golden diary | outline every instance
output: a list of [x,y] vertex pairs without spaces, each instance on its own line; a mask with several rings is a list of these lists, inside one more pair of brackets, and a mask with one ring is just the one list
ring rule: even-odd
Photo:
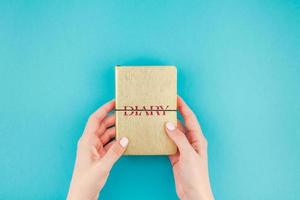
[[168,137],[164,129],[165,122],[172,121],[175,125],[177,122],[177,71],[175,66],[115,66],[115,78],[116,106],[115,110],[116,116],[116,137],[118,139],[125,135],[129,140],[129,144],[125,153],[128,155],[168,155],[176,153],[176,146]]

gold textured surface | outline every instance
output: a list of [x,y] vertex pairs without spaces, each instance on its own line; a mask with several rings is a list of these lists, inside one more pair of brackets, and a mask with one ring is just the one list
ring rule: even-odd
[[134,115],[131,111],[126,113],[131,116],[125,116],[124,111],[119,109],[124,109],[124,106],[139,106],[138,110],[143,108],[150,109],[151,106],[156,109],[158,105],[163,105],[164,109],[168,105],[168,110],[176,110],[177,106],[177,71],[175,66],[115,66],[116,112],[116,138],[118,139],[125,135],[129,140],[129,144],[125,153],[127,155],[168,155],[176,153],[176,147],[166,134],[164,128],[164,124],[169,121],[173,122],[175,125],[177,122],[177,115],[176,111],[166,111],[164,116],[163,111],[159,111],[159,115],[154,110],[153,112],[147,111],[149,115],[147,115],[145,111],[138,112],[139,115]]

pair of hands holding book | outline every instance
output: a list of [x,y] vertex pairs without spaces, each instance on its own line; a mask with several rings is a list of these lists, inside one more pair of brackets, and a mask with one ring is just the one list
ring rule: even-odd
[[[115,101],[111,101],[105,104],[92,114],[89,118],[82,136],[79,140],[77,150],[77,156],[72,179],[68,195],[68,200],[96,200],[108,177],[111,169],[116,161],[121,157],[130,141],[124,137],[117,141],[115,140],[111,141],[115,136],[115,115],[109,115],[107,114],[115,108]],[[194,113],[180,97],[177,98],[178,109],[184,120],[184,125],[178,120],[177,126],[169,122],[165,126],[165,130],[168,135],[178,147],[177,154],[168,156],[172,165],[177,195],[182,200],[209,200],[214,199],[210,184],[208,170],[207,143],[197,119]]]

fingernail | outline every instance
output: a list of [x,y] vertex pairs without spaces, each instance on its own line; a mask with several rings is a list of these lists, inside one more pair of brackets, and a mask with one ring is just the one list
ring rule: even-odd
[[170,131],[172,131],[176,129],[176,128],[172,122],[167,122],[166,124],[166,128]]
[[126,147],[127,146],[129,141],[128,138],[124,137],[122,137],[120,141],[120,145],[123,147]]

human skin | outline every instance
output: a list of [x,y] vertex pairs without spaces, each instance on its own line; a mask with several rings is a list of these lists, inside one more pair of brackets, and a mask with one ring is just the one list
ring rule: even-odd
[[178,147],[177,154],[169,156],[170,161],[172,165],[175,183],[176,190],[178,197],[182,200],[213,200],[214,198],[211,188],[210,184],[208,168],[208,159],[207,148],[208,144],[206,139],[203,134],[199,123],[194,113],[183,100],[180,96],[177,99],[178,111],[182,116],[184,120],[184,125],[178,119],[177,127],[170,122],[166,123],[166,131],[168,135]]
[[77,154],[73,174],[67,199],[70,200],[96,200],[108,177],[111,169],[114,164],[121,156],[125,150],[128,143],[128,138],[122,138],[118,141],[112,140],[115,135],[115,127],[112,126],[115,124],[115,115],[107,115],[115,108],[115,101],[110,101],[102,106],[90,116],[83,133],[77,144]]
[[[78,141],[77,150],[77,155],[72,178],[69,191],[67,198],[69,200],[93,200],[98,199],[102,189],[109,175],[110,171],[114,164],[121,156],[125,151],[129,141],[124,137],[117,141],[113,140],[116,134],[114,125],[115,123],[115,115],[109,115],[109,112],[113,110],[115,106],[115,101],[110,101],[102,106],[90,116],[82,136]],[[177,154],[169,156],[172,165],[177,195],[182,200],[209,200],[214,199],[213,194],[211,190],[208,172],[207,145],[207,141],[203,135],[200,126],[196,117],[192,111],[182,99],[178,97],[177,102],[179,111],[183,117],[185,123],[182,123],[178,120],[177,126],[169,122],[165,124],[165,129],[167,134],[173,141],[178,146]]]

